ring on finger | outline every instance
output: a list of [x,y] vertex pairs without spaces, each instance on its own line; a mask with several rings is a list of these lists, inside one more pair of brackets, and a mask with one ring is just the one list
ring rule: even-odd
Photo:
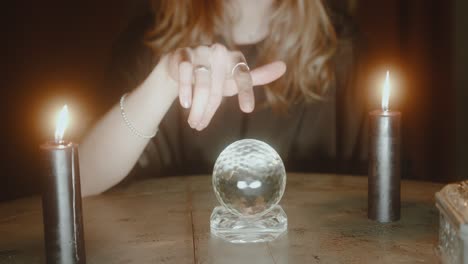
[[202,65],[197,65],[194,67],[194,71],[193,69],[194,73],[195,73],[199,71],[211,72],[210,71],[210,67]]
[[232,76],[234,76],[236,70],[240,67],[246,68],[245,69],[246,71],[250,71],[250,69],[246,62],[238,62],[233,68],[231,72]]

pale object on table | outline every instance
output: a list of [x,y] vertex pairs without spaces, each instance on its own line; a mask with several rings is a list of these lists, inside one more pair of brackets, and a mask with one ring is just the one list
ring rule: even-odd
[[450,184],[444,187],[440,192],[436,193],[436,205],[440,212],[439,235],[438,252],[441,258],[442,263],[453,264],[468,264],[468,181],[464,181],[456,184]]
[[286,173],[282,160],[275,150],[265,143],[254,139],[246,139],[232,143],[219,156],[214,166],[212,182],[216,196],[221,205],[215,208],[211,216],[211,232],[215,235],[233,243],[259,242],[271,241],[287,230],[287,217],[282,208],[278,204],[284,192],[286,184]]

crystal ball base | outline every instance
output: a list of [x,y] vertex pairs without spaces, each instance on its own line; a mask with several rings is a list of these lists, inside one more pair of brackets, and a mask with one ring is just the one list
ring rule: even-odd
[[268,242],[277,238],[287,230],[287,217],[284,211],[280,205],[275,205],[269,212],[258,217],[245,217],[234,214],[228,211],[225,207],[221,206],[215,207],[211,215],[210,224],[211,233],[222,239],[232,243],[245,243]]

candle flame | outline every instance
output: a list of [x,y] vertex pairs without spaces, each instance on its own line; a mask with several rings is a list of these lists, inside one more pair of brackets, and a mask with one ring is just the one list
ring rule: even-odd
[[67,105],[64,105],[57,117],[56,123],[55,138],[55,142],[58,143],[59,143],[63,142],[63,138],[64,134],[69,122],[69,118],[68,109]]
[[390,84],[389,71],[387,71],[386,76],[386,78],[383,89],[382,100],[381,106],[383,111],[388,111],[389,109],[390,88]]

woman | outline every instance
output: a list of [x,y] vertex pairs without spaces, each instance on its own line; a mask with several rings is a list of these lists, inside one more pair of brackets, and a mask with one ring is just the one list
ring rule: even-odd
[[[133,82],[124,89],[113,89],[122,95],[127,90],[120,100],[96,125],[83,140],[80,150],[83,195],[98,194],[123,180],[138,162],[137,170],[143,168],[150,175],[182,174],[208,172],[220,151],[228,144],[240,138],[256,138],[268,142],[280,153],[289,170],[312,169],[337,171],[337,162],[342,156],[351,161],[359,144],[358,137],[362,112],[359,107],[349,108],[355,91],[344,87],[350,81],[346,65],[351,63],[350,58],[338,61],[343,67],[337,67],[337,36],[322,0],[262,0],[254,1],[246,0],[224,1],[160,0],[153,2],[154,17],[153,26],[145,33],[146,48],[140,47],[144,58],[133,65],[119,63],[128,68],[139,68]],[[354,125],[352,131],[346,128]]]

